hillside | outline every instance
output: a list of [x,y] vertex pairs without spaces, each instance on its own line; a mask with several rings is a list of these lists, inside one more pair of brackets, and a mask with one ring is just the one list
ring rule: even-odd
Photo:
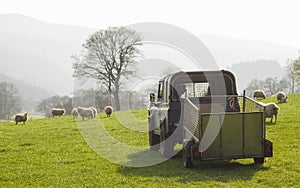
[[[206,187],[297,187],[299,183],[299,171],[300,167],[299,146],[300,123],[298,119],[300,108],[300,94],[290,94],[287,103],[279,104],[280,109],[277,124],[267,125],[267,138],[273,142],[273,158],[267,158],[265,163],[261,166],[253,164],[253,160],[249,159],[227,161],[201,162],[195,162],[195,169],[183,169],[181,157],[176,157],[157,165],[140,168],[127,167],[112,163],[100,156],[87,145],[82,135],[98,122],[105,126],[104,132],[90,134],[86,139],[93,139],[94,135],[108,133],[116,139],[105,144],[93,146],[107,151],[113,157],[125,155],[127,151],[121,147],[121,152],[112,149],[113,143],[120,142],[127,145],[140,147],[142,151],[132,155],[128,155],[124,160],[129,162],[137,157],[141,158],[147,149],[148,138],[147,133],[133,131],[127,128],[129,126],[147,130],[147,110],[134,111],[130,113],[124,111],[116,113],[110,118],[106,118],[104,114],[98,114],[98,120],[84,122],[80,120],[76,123],[72,117],[64,117],[48,118],[37,120],[30,120],[24,125],[17,126],[10,122],[0,124],[0,187],[28,186],[45,187],[53,186],[68,187],[125,187],[197,187],[201,186]],[[262,102],[276,101],[274,97],[262,100]]]
[[1,74],[0,72],[0,82],[5,82],[12,83],[18,90],[22,98],[26,99],[33,98],[37,100],[52,95],[50,94],[54,94],[49,91],[43,88],[36,87],[17,79],[12,78],[4,74]]
[[250,61],[237,63],[227,67],[226,69],[230,70],[231,71],[235,74],[237,82],[238,90],[239,93],[242,94],[242,91],[248,87],[252,80],[256,79],[260,80],[264,80],[267,78],[276,78],[279,80],[283,78],[286,74],[286,71],[284,67],[283,69],[278,61],[270,60],[257,60],[255,61]]
[[[0,72],[8,76],[22,81],[31,85],[49,90],[61,95],[70,95],[73,89],[74,80],[72,77],[72,64],[71,55],[79,53],[82,45],[87,37],[98,29],[106,29],[104,28],[88,28],[77,26],[64,25],[49,23],[19,14],[0,14],[0,61],[1,67]],[[277,60],[282,67],[287,58],[294,58],[298,55],[297,49],[279,44],[275,44],[263,41],[247,40],[209,34],[197,34],[214,56],[221,68],[225,68],[235,63],[250,61],[254,61],[258,59],[268,59]],[[166,61],[172,60],[172,54],[166,49],[157,51],[156,46],[149,48],[155,52],[158,57],[145,57],[148,58],[157,58],[161,57],[164,65],[161,66],[162,62],[158,60],[159,68],[159,72],[155,63],[147,65],[143,61],[138,67],[141,72],[137,73],[143,77],[145,72],[151,76],[160,76],[166,68],[179,66]],[[187,64],[184,60],[180,68],[185,68]],[[272,66],[269,72],[274,71]],[[175,57],[178,62],[179,60]]]
[[224,68],[233,64],[243,62],[251,62],[263,59],[274,61],[278,61],[283,67],[288,58],[295,59],[299,56],[298,49],[282,44],[274,43],[266,41],[256,40],[251,40],[229,37],[222,36],[210,34],[201,34],[203,35],[198,35],[201,40],[205,43],[211,52],[214,56],[220,67]]
[[9,76],[31,84],[32,85],[54,91],[56,93],[71,94],[73,84],[72,72],[71,55],[80,51],[81,45],[85,40],[87,36],[91,34],[95,30],[76,26],[63,25],[46,23],[26,16],[15,14],[2,14],[0,17],[0,52],[1,72]]
[[18,94],[21,98],[22,99],[21,102],[22,111],[28,111],[32,112],[36,110],[35,109],[40,99],[49,97],[49,96],[53,95],[53,92],[47,90],[39,87],[33,86],[31,84],[23,82],[23,81],[9,77],[4,74],[0,73],[0,82],[5,82],[13,84],[17,89],[18,90]]

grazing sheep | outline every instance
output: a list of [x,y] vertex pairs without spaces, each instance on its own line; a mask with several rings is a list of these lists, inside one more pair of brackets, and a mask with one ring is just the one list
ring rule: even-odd
[[284,92],[279,92],[276,94],[277,100],[280,104],[281,103],[286,102],[286,101],[288,97]]
[[265,91],[259,90],[254,90],[253,93],[253,99],[257,98],[258,100],[260,98],[265,99],[266,97],[266,96],[264,92]]
[[105,114],[106,112],[107,117],[110,117],[113,111],[113,108],[110,106],[106,106],[104,109]]
[[73,116],[73,117],[77,118],[78,116],[78,112],[77,108],[73,108],[71,112],[71,113]]
[[93,115],[94,119],[95,118],[97,114],[97,109],[94,107],[88,107],[93,110],[94,117]]
[[90,118],[90,119],[94,117],[94,113],[92,109],[88,108],[80,107],[77,108],[79,114],[82,118],[84,121],[84,117],[86,117]]
[[269,104],[264,104],[266,110],[265,111],[265,118],[271,118],[271,122],[272,124],[273,116],[275,116],[275,122],[276,124],[278,112],[280,108],[274,103],[267,103]]
[[54,116],[60,116],[64,115],[65,111],[66,113],[65,109],[55,108],[53,108],[51,112],[54,118]]
[[28,113],[26,112],[23,114],[16,114],[15,117],[15,121],[17,126],[18,122],[23,122],[24,125],[25,123],[26,122],[28,117]]

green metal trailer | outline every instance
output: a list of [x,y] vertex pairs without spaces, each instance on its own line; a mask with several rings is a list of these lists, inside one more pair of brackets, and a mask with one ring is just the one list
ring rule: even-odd
[[[235,112],[216,112],[212,113],[206,111],[211,111],[207,105],[213,105],[213,104],[203,102],[203,98],[198,100],[201,101],[198,105],[192,102],[188,98],[184,99],[183,119],[182,123],[184,131],[183,138],[183,163],[185,167],[189,168],[193,166],[193,161],[197,158],[201,160],[221,160],[230,159],[253,158],[255,163],[260,164],[264,163],[264,157],[272,157],[272,143],[266,139],[266,131],[264,113],[264,106],[245,96],[226,96],[227,99],[232,97],[239,101],[242,111],[240,112],[238,108]],[[215,104],[220,106],[220,103]]]

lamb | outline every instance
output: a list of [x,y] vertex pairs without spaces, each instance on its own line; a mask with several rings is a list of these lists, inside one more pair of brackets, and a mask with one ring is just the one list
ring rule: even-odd
[[107,117],[110,117],[113,111],[113,108],[110,106],[106,106],[104,109],[105,114],[106,112]]
[[97,109],[94,107],[88,107],[93,110],[93,114],[94,114],[93,118],[95,118],[97,114]]
[[83,121],[85,116],[86,117],[90,118],[90,119],[94,117],[94,113],[92,109],[88,108],[80,107],[77,108],[79,114],[82,118]]
[[65,111],[66,113],[65,109],[55,108],[53,108],[51,112],[54,118],[54,116],[60,116],[64,115]]
[[272,124],[273,116],[275,116],[275,124],[277,120],[278,111],[281,109],[274,103],[267,103],[269,104],[264,104],[265,108],[265,118],[271,118],[271,122]]
[[15,117],[15,121],[17,126],[18,122],[23,122],[24,125],[25,123],[26,122],[28,117],[28,113],[26,112],[23,114],[16,114]]
[[286,101],[288,97],[284,92],[279,92],[276,94],[277,100],[280,104],[281,103],[286,102]]
[[265,93],[263,92],[265,91],[259,90],[254,90],[253,92],[253,96],[254,100],[255,98],[259,99],[260,98],[265,99],[266,97]]
[[73,117],[77,118],[78,116],[78,112],[77,108],[73,108],[71,112],[71,113],[73,116]]

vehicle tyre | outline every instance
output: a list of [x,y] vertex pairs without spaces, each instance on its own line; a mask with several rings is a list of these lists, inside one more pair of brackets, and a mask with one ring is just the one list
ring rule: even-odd
[[191,141],[189,142],[185,145],[184,146],[182,151],[183,157],[183,164],[185,168],[192,168],[193,166],[193,164],[191,154],[191,149],[193,144]]
[[255,165],[256,164],[263,164],[264,163],[264,159],[266,158],[262,157],[256,157],[258,158],[254,158]]
[[175,144],[173,140],[169,138],[170,139],[167,139],[167,135],[166,131],[165,126],[163,123],[160,128],[160,151],[163,156],[164,157],[169,158],[173,156],[174,154],[174,148]]
[[150,149],[152,150],[159,151],[160,147],[160,136],[156,134],[155,134],[153,130],[152,130],[150,131],[149,132],[149,141]]

